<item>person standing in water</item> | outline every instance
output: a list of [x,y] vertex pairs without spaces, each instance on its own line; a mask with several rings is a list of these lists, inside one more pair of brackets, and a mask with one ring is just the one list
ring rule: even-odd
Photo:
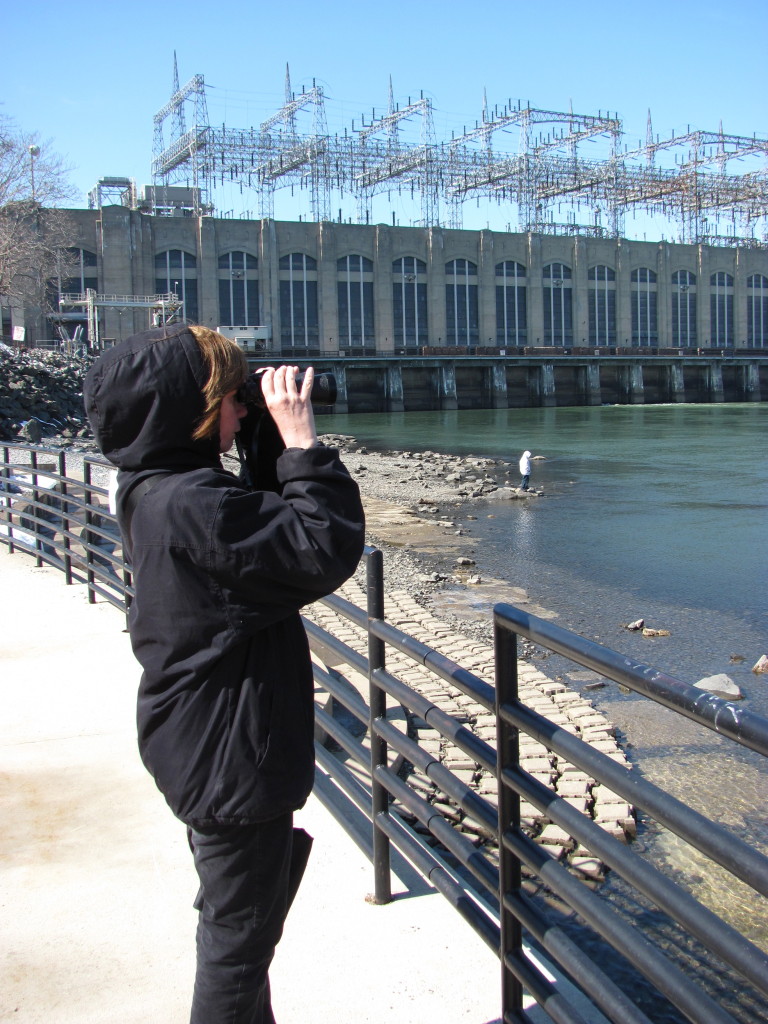
[[531,472],[531,451],[525,450],[522,455],[519,462],[519,470],[522,478],[520,488],[524,491],[528,491]]

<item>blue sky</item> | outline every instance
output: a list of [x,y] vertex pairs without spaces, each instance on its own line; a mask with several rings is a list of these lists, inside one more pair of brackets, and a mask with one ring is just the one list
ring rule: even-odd
[[[74,0],[64,5],[47,2],[18,4],[3,16],[2,110],[26,131],[36,131],[68,160],[81,199],[102,175],[121,175],[149,184],[152,153],[152,118],[171,95],[174,50],[182,84],[199,72],[205,78],[210,123],[246,128],[265,119],[283,103],[286,63],[294,92],[316,83],[324,88],[329,129],[334,132],[371,111],[385,112],[391,75],[395,100],[402,105],[422,94],[432,99],[438,141],[481,118],[484,90],[491,106],[519,100],[540,108],[584,113],[617,112],[631,148],[644,139],[649,108],[655,133],[665,136],[697,128],[742,135],[768,135],[765,78],[768,7],[764,0],[623,3],[505,2],[460,5],[438,2],[370,4],[341,2],[245,3],[235,0],[219,5],[192,0],[171,6],[143,0],[124,6]],[[220,208],[240,199],[217,196]],[[308,210],[295,199],[293,217]]]

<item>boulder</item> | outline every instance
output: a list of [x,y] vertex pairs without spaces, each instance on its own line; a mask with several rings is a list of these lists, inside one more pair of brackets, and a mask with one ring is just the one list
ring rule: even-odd
[[24,423],[21,429],[20,434],[24,439],[35,445],[39,443],[42,438],[42,429],[40,423],[35,419],[30,419]]
[[697,688],[709,691],[710,693],[728,700],[738,700],[743,699],[743,695],[738,685],[725,673],[721,673],[703,678],[694,684]]
[[759,674],[764,673],[768,673],[768,655],[763,654],[759,659],[752,669],[753,673]]

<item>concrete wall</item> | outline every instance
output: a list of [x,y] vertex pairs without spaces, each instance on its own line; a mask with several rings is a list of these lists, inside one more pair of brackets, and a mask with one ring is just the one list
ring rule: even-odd
[[[394,353],[393,283],[392,260],[412,255],[427,264],[428,346],[440,349],[447,345],[445,264],[454,259],[467,259],[477,266],[478,342],[481,347],[497,346],[495,265],[512,260],[526,267],[528,347],[544,346],[543,266],[560,261],[572,270],[573,347],[589,347],[589,268],[604,264],[616,272],[616,347],[631,347],[631,272],[645,266],[657,272],[658,347],[672,347],[672,274],[681,268],[696,275],[697,347],[712,348],[710,321],[710,275],[723,270],[734,278],[734,347],[746,345],[747,279],[752,274],[768,275],[768,250],[735,249],[656,242],[535,235],[503,232],[301,222],[251,221],[180,216],[154,217],[114,205],[99,210],[71,210],[72,245],[97,253],[100,292],[119,294],[154,294],[155,286],[154,256],[169,249],[182,249],[196,258],[200,322],[214,328],[222,323],[218,295],[218,256],[239,249],[258,258],[260,322],[271,327],[273,340],[280,339],[279,258],[293,252],[302,252],[318,261],[317,280],[320,351],[330,354],[338,350],[340,337],[337,292],[337,259],[357,253],[372,261],[376,351],[382,354]],[[106,310],[102,317],[102,337],[118,339],[147,326],[146,311]],[[51,335],[50,325],[38,324],[38,336]]]

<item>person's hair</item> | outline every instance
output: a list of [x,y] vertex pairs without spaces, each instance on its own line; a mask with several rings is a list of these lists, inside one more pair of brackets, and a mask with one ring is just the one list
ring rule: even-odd
[[193,434],[193,441],[215,436],[218,430],[221,403],[225,395],[240,387],[244,382],[248,372],[248,365],[245,355],[236,343],[216,332],[203,326],[196,325],[188,327],[199,347],[208,370],[208,378],[203,391],[205,402],[205,410],[201,419]]

